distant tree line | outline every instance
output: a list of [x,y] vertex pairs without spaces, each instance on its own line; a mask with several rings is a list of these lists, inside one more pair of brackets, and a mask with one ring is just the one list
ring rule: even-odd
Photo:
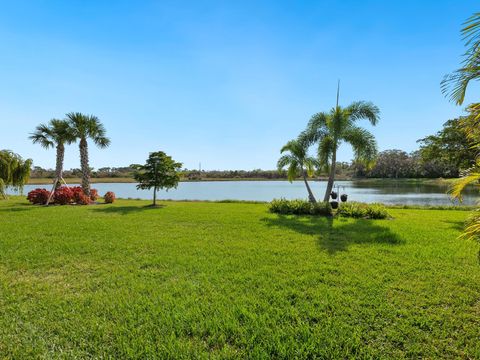
[[449,120],[444,123],[442,130],[433,135],[428,136],[417,141],[420,145],[419,149],[411,153],[396,149],[383,151],[378,154],[375,164],[372,168],[368,169],[361,165],[353,163],[355,177],[392,178],[452,178],[459,177],[463,171],[468,170],[475,162],[478,150],[471,146],[463,125],[463,118]]
[[272,180],[281,179],[286,179],[287,177],[286,171],[268,170],[255,169],[253,170],[201,170],[203,171],[196,170],[192,170],[184,169],[182,173],[184,178],[189,180],[220,179],[268,179]]
[[[103,167],[96,170],[94,168],[90,168],[92,178],[118,178],[133,177],[134,169],[129,166],[125,167]],[[31,178],[55,178],[55,169],[46,169],[39,166],[34,166],[31,173]],[[79,178],[82,176],[82,172],[80,168],[75,168],[63,171],[63,178]]]

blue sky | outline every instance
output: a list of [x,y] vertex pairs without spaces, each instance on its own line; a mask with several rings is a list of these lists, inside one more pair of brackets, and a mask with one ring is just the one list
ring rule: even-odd
[[[458,67],[464,50],[459,31],[464,20],[480,8],[474,0],[328,1],[43,1],[0,1],[0,148],[10,149],[34,160],[35,166],[54,167],[54,154],[30,143],[28,136],[38,124],[72,111],[96,114],[106,127],[113,144],[106,150],[90,149],[92,167],[119,166],[143,162],[151,151],[163,150],[189,168],[197,168],[200,161],[204,169],[274,169],[281,145],[301,132],[313,113],[328,110],[334,105],[337,79],[341,79],[340,103],[346,105],[355,100],[370,100],[380,107],[382,114],[380,125],[371,129],[377,138],[380,150],[396,148],[412,151],[417,148],[416,140],[440,129],[443,122],[462,113],[462,109],[448,102],[441,93],[439,83],[444,75]],[[65,168],[79,167],[78,148],[74,145],[67,148]],[[339,154],[340,160],[349,161],[352,156],[351,149],[344,145]],[[479,86],[470,88],[466,101],[474,100]]]

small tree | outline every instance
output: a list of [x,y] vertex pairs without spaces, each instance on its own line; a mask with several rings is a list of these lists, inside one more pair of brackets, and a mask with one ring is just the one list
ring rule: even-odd
[[6,188],[10,187],[16,190],[22,191],[24,185],[28,181],[30,174],[32,162],[32,159],[23,160],[19,155],[8,150],[0,150],[0,196],[6,199]]
[[176,188],[180,179],[179,171],[182,167],[182,163],[175,162],[172,158],[161,151],[150,153],[145,165],[131,165],[131,167],[135,169],[134,178],[138,182],[137,189],[154,189],[153,198],[153,206],[156,206],[156,192],[161,189],[165,189]]

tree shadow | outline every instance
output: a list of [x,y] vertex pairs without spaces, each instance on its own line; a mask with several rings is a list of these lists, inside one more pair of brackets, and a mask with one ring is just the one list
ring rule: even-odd
[[17,212],[33,210],[34,209],[41,206],[42,205],[35,205],[28,203],[15,203],[11,205],[10,205],[7,207],[2,207],[0,208],[0,212]]
[[445,221],[441,221],[444,223],[452,225],[450,226],[451,228],[456,230],[463,231],[465,227],[465,222],[463,221],[454,221],[449,220]]
[[91,211],[98,212],[108,213],[113,214],[118,213],[116,214],[127,215],[133,213],[141,212],[151,210],[160,209],[165,207],[165,205],[157,205],[155,206],[149,205],[145,206],[112,206],[106,207],[92,208]]
[[399,235],[391,231],[388,227],[379,225],[375,222],[371,220],[361,219],[347,219],[339,217],[292,216],[278,215],[274,218],[268,217],[261,219],[268,227],[285,228],[303,234],[317,236],[317,244],[320,249],[326,251],[330,254],[334,254],[340,251],[347,251],[351,245],[360,244],[376,244],[399,245],[405,242]]

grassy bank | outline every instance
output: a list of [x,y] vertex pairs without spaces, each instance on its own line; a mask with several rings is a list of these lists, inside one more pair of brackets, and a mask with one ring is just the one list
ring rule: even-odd
[[164,202],[162,208],[145,207],[149,202],[124,200],[112,205],[49,207],[30,206],[20,197],[0,202],[0,354],[8,358],[182,358],[314,358],[422,358],[480,358],[480,268],[477,257],[478,244],[457,239],[467,213],[462,211],[391,209],[394,220],[362,220],[280,216],[267,213],[265,204],[186,202]]

